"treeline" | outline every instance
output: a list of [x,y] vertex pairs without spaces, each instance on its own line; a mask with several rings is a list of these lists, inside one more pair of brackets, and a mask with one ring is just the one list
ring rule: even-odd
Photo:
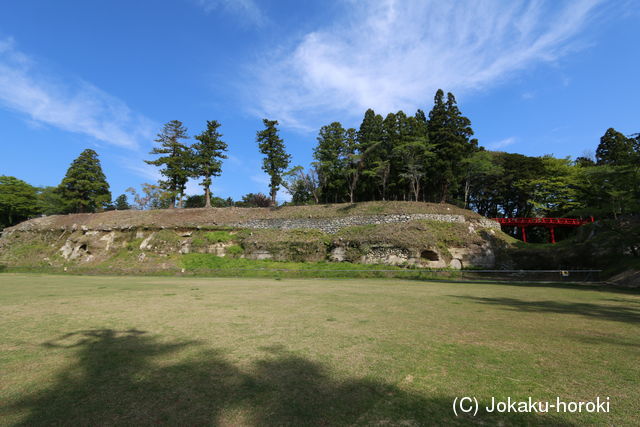
[[[383,117],[370,109],[366,111],[359,128],[345,128],[338,121],[322,127],[319,132],[310,167],[290,166],[291,158],[279,133],[276,120],[263,119],[264,128],[256,133],[256,144],[263,156],[262,169],[270,176],[268,197],[261,193],[249,193],[237,201],[212,196],[210,189],[214,178],[220,176],[228,147],[219,131],[220,123],[212,119],[190,144],[187,130],[179,120],[167,122],[157,136],[148,164],[158,166],[163,177],[158,183],[144,184],[139,191],[131,187],[113,201],[95,150],[85,150],[72,164],[58,187],[36,188],[14,177],[0,176],[0,227],[8,226],[37,215],[76,212],[93,212],[112,209],[148,209],[239,206],[266,207],[275,205],[277,192],[282,187],[291,194],[291,204],[303,204],[389,200],[446,202],[471,209],[490,217],[555,216],[612,216],[640,212],[640,134],[626,135],[609,128],[602,137],[593,157],[557,158],[550,155],[535,157],[512,153],[488,151],[479,146],[472,129],[470,120],[461,113],[452,94],[438,90],[428,116],[420,108],[412,117],[401,111]],[[204,192],[200,195],[184,197],[188,179],[200,180]]]
[[384,118],[371,109],[367,110],[359,129],[346,129],[337,121],[321,128],[313,155],[314,161],[310,170],[306,172],[299,167],[289,172],[287,187],[291,193],[294,202],[300,203],[312,201],[325,203],[382,200],[391,200],[445,202],[456,200],[465,178],[466,160],[479,150],[477,141],[473,136],[470,120],[461,114],[453,94],[438,90],[435,96],[434,105],[428,116],[420,109],[411,117],[402,112],[390,113]]
[[626,136],[610,128],[602,135],[594,157],[558,158],[549,155],[534,157],[512,153],[488,151],[481,147],[473,136],[470,120],[461,114],[451,93],[445,97],[440,89],[436,94],[433,108],[427,116],[420,109],[411,117],[401,111],[382,117],[370,109],[365,114],[359,129],[346,129],[337,121],[321,128],[314,151],[314,161],[308,170],[298,166],[285,173],[285,186],[292,196],[293,203],[317,203],[383,200],[407,200],[452,203],[490,217],[569,216],[617,216],[621,214],[640,212],[640,134]]

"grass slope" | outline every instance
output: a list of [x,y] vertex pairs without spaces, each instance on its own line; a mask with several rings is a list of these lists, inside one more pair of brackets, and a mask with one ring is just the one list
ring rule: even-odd
[[[415,282],[399,280],[298,280],[48,276],[0,274],[0,419],[3,424],[55,424],[78,425],[106,424],[331,425],[432,425],[472,423],[554,425],[635,425],[640,407],[638,351],[640,347],[640,295],[580,288],[476,283]],[[462,396],[476,396],[483,405],[493,396],[544,400],[587,401],[603,395],[611,398],[611,414],[488,414],[481,410],[476,418],[452,416],[452,399]]]

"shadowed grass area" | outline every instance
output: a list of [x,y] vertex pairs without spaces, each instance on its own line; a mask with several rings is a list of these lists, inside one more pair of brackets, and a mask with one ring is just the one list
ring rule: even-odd
[[[640,325],[637,320],[640,296],[585,289],[499,285],[488,283],[422,283],[400,280],[300,280],[49,276],[6,273],[0,276],[0,423],[18,425],[168,424],[193,425],[437,425],[449,424],[558,425],[634,425],[640,406],[638,396]],[[612,409],[610,414],[491,414],[481,410],[476,417],[455,417],[451,409],[454,397],[477,396],[482,409],[493,397],[544,400],[586,401],[609,395]]]

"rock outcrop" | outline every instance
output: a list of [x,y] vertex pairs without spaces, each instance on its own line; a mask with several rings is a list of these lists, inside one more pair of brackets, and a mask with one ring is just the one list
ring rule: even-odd
[[[136,212],[128,212],[126,222],[113,222],[113,216],[101,214],[39,218],[5,230],[0,239],[0,263],[11,265],[33,264],[46,259],[48,265],[66,265],[70,263],[101,264],[108,263],[112,268],[116,259],[127,259],[131,262],[150,264],[152,259],[191,253],[206,253],[220,257],[241,257],[255,260],[352,262],[370,264],[458,269],[472,267],[492,268],[496,263],[496,252],[505,240],[498,223],[472,213],[402,212],[351,215],[347,214],[325,216],[321,215],[302,217],[296,212],[288,217],[255,217],[255,211],[245,215],[246,220],[233,222],[233,216],[223,215],[215,222],[209,215],[207,224],[175,224],[175,212],[170,212],[174,226],[142,221],[136,217]],[[79,223],[68,221],[69,217],[83,220]],[[193,214],[184,209],[184,214],[193,220]],[[150,217],[147,212],[137,212],[141,216]],[[110,221],[97,221],[101,215]],[[18,253],[26,253],[27,257],[18,257]],[[441,210],[452,208],[440,206]]]

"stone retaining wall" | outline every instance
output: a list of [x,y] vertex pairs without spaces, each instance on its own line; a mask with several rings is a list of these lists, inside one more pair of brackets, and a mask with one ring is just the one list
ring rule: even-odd
[[[354,226],[367,225],[373,225],[395,223],[401,223],[416,220],[427,220],[440,222],[457,223],[463,223],[466,221],[464,215],[430,214],[393,214],[387,215],[356,216],[335,218],[308,218],[286,219],[266,219],[254,220],[232,224],[233,227],[243,228],[264,229],[280,229],[284,230],[299,229],[312,229],[333,234],[343,228]],[[483,218],[472,222],[482,227],[500,230],[500,225],[496,222]]]

